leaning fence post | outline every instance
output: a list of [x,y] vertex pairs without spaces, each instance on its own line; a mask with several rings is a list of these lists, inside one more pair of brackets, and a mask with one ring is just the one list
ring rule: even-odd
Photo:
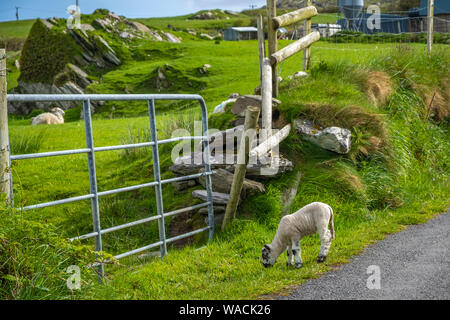
[[434,0],[428,0],[428,5],[427,24],[427,51],[428,55],[430,55],[432,51],[433,37],[433,28],[434,20],[433,22],[434,14]]
[[10,150],[9,146],[8,125],[7,98],[7,82],[6,53],[6,49],[0,49],[0,151],[0,167],[1,179],[0,192],[5,194],[8,203],[10,200],[10,181],[9,162]]
[[242,134],[240,146],[238,154],[238,160],[235,168],[233,180],[230,192],[230,197],[226,209],[224,219],[222,225],[222,230],[224,230],[227,224],[235,218],[241,192],[246,173],[246,169],[249,162],[249,153],[250,151],[253,133],[255,133],[256,126],[259,118],[260,108],[253,106],[249,106],[246,111],[244,128],[244,132]]

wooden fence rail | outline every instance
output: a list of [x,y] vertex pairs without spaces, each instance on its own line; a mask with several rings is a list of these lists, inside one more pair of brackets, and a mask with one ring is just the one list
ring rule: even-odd
[[292,12],[287,13],[283,15],[273,18],[272,21],[274,28],[275,29],[279,29],[279,28],[291,25],[297,22],[305,20],[317,15],[318,14],[317,9],[313,6],[309,6]]
[[[276,14],[276,0],[267,0],[268,32],[268,43],[269,51],[268,55],[272,65],[272,77],[273,97],[278,97],[279,89],[278,64],[302,50],[304,54],[303,59],[303,70],[308,70],[310,67],[310,48],[312,44],[320,39],[320,34],[318,31],[311,33],[311,18],[318,14],[317,10],[312,4],[312,0],[307,0],[307,6],[303,8],[278,16]],[[279,51],[277,48],[277,33],[279,28],[287,26],[305,20],[305,26],[306,34],[304,37]],[[261,66],[261,77],[262,75],[262,64]]]
[[275,65],[281,62],[299,52],[307,48],[312,44],[320,39],[320,34],[317,30],[300,39],[277,52],[271,55],[270,57],[272,65]]

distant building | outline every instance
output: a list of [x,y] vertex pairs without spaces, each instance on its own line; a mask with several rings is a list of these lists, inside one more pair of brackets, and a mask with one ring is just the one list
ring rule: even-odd
[[253,40],[257,39],[257,28],[253,27],[230,27],[230,28],[225,29],[224,40],[229,41]]
[[349,22],[346,18],[338,20],[337,24],[339,24],[343,30],[350,30],[363,32],[368,34],[381,32],[384,33],[400,33],[409,31],[409,17],[405,16],[388,14],[380,14],[380,22],[379,29],[371,29],[368,25],[368,21],[372,18],[372,14],[366,13],[361,13],[358,17],[353,24],[349,24]]
[[[428,0],[421,0],[420,7],[412,9],[405,15],[386,14],[380,13],[380,29],[370,29],[367,23],[373,15],[360,10],[354,19],[340,19],[337,23],[341,26],[343,30],[350,30],[363,32],[368,34],[381,32],[388,33],[419,32],[427,32]],[[434,17],[434,32],[450,32],[450,0],[435,0]]]

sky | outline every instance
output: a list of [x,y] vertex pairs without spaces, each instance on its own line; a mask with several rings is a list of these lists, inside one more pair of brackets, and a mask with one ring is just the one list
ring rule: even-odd
[[[88,0],[78,0],[81,12],[87,14],[91,13],[98,8],[106,8],[111,11],[129,18],[148,17],[166,17],[182,15],[208,9],[225,9],[237,11],[247,9],[252,5],[256,5],[260,7],[265,4],[266,0]],[[0,21],[16,20],[16,13],[15,6],[20,7],[19,12],[19,16],[20,20],[29,19],[54,17],[55,16],[65,18],[69,16],[65,11],[67,7],[76,3],[76,0],[0,0]]]

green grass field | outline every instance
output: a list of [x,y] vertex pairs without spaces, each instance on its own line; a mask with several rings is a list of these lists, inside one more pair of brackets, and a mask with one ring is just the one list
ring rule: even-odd
[[[1,298],[16,299],[68,299],[72,298],[117,299],[236,299],[263,298],[270,293],[287,291],[290,286],[318,276],[358,254],[368,245],[411,224],[421,223],[444,210],[449,202],[449,135],[447,122],[436,123],[430,119],[425,105],[415,90],[416,86],[445,89],[443,81],[449,77],[448,47],[438,45],[432,58],[426,58],[424,45],[396,48],[391,44],[333,44],[318,41],[312,48],[313,66],[308,79],[281,82],[280,88],[281,112],[290,121],[300,116],[314,116],[318,122],[347,126],[354,135],[354,148],[349,156],[339,156],[302,141],[293,133],[281,144],[281,152],[295,163],[293,172],[265,183],[266,194],[249,198],[240,205],[238,218],[225,232],[217,231],[214,240],[205,247],[205,237],[197,237],[193,245],[181,249],[171,248],[166,259],[132,257],[121,261],[122,265],[106,266],[107,278],[105,285],[96,284],[95,273],[83,268],[83,290],[72,295],[58,278],[51,278],[51,271],[39,269],[35,260],[12,261],[6,272],[0,268]],[[160,67],[169,66],[171,80],[176,84],[165,92],[202,94],[210,111],[232,93],[251,94],[259,84],[257,41],[219,42],[200,40],[181,32],[183,44],[145,43],[131,50],[143,59],[126,61],[120,67],[103,75],[100,83],[92,85],[89,90],[101,93],[148,93],[159,92],[151,84],[151,75]],[[260,263],[260,249],[274,237],[283,206],[282,197],[298,172],[302,172],[302,180],[292,206],[293,210],[315,201],[328,202],[336,212],[336,237],[326,264],[315,263],[320,244],[317,235],[302,240],[303,269],[299,270],[286,269],[283,254],[273,269],[264,269]],[[27,205],[87,194],[89,190],[86,154],[44,159],[14,161],[12,167],[16,206]],[[22,223],[43,223],[29,232],[40,236],[26,238],[41,264],[54,266],[59,278],[67,276],[56,261],[67,252],[40,251],[40,238],[47,239],[47,225],[55,226],[54,232],[65,238],[92,232],[92,220],[89,201],[21,213]],[[85,147],[84,122],[78,118],[79,107],[64,125],[31,128],[29,118],[12,117],[9,123],[12,153],[41,152]],[[93,122],[95,146],[143,142],[148,135],[148,122],[145,103],[108,103],[98,109]],[[151,149],[132,152],[116,151],[96,154],[97,176],[100,191],[153,181]],[[153,188],[100,199],[102,229],[157,214]],[[104,251],[117,254],[158,241],[158,226],[152,223],[103,236]],[[174,129],[182,128],[191,131],[193,122],[200,119],[200,112],[189,104],[157,103],[159,138],[170,137]],[[366,94],[367,73],[374,70],[386,72],[393,80],[393,94],[388,102],[377,108]],[[174,210],[196,202],[191,197],[192,188],[180,194],[169,184],[163,188],[165,211]],[[9,243],[20,243],[14,223],[7,219],[0,230],[0,253],[9,258]],[[140,20],[150,26],[166,28],[169,23],[178,28],[186,28],[193,25],[191,20],[180,17]],[[302,55],[298,54],[280,65],[280,75],[284,78],[302,69]],[[163,178],[173,177],[169,170],[172,144],[160,148]],[[210,125],[219,129],[229,126],[230,115],[210,117]],[[371,152],[370,138],[375,136],[381,139],[384,147]],[[206,63],[213,67],[204,75],[197,71]],[[18,72],[8,74],[8,82],[14,85]],[[93,240],[75,244],[93,247]],[[49,277],[59,286],[44,285]],[[211,28],[199,20],[196,28]],[[48,241],[58,241],[63,241],[52,234]],[[281,48],[290,41],[280,41]],[[79,264],[87,265],[80,257]]]
[[35,20],[21,20],[17,21],[0,22],[0,39],[11,38],[20,38],[25,39],[27,36]]

